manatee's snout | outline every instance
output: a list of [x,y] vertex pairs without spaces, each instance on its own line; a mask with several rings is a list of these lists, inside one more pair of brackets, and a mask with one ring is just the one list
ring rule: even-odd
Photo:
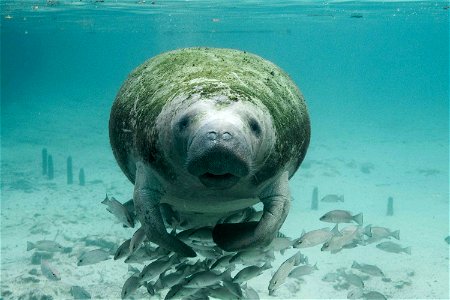
[[222,189],[230,188],[236,184],[240,178],[244,177],[250,173],[250,166],[248,160],[250,156],[250,149],[240,130],[231,123],[217,121],[205,125],[200,128],[194,136],[188,148],[187,167],[188,172],[197,177],[207,187]]

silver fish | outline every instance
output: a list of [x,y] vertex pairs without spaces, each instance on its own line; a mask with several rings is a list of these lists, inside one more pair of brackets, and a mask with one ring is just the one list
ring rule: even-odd
[[245,297],[246,299],[259,300],[260,298],[256,290],[249,286],[245,287],[247,288],[244,288]]
[[243,292],[240,284],[232,282],[232,281],[226,278],[225,279],[222,283],[234,296],[235,294],[235,298],[233,299],[241,299],[243,296]]
[[355,261],[353,261],[353,263],[351,267],[352,268],[356,269],[364,273],[374,276],[379,276],[383,277],[385,276],[381,269],[374,265],[366,264],[360,264]]
[[321,251],[329,251],[332,253],[336,253],[345,248],[351,248],[356,246],[357,244],[362,243],[362,238],[364,229],[359,226],[350,225],[344,228],[340,231],[340,235],[335,235],[328,241],[323,244]]
[[110,254],[107,252],[101,249],[96,249],[94,250],[88,251],[84,253],[79,257],[78,261],[77,266],[82,266],[86,265],[95,264],[102,261],[107,260],[110,258]]
[[142,284],[139,277],[133,275],[126,280],[122,288],[121,294],[121,298],[124,299],[128,297],[134,293]]
[[383,242],[376,245],[377,248],[384,251],[392,253],[400,253],[405,252],[403,253],[411,254],[411,248],[409,247],[405,247],[405,248],[400,245],[393,242],[387,241],[385,242]]
[[363,293],[362,298],[365,299],[373,299],[382,300],[387,299],[386,296],[379,292],[375,291],[368,291],[370,292]]
[[288,274],[288,277],[293,278],[299,278],[302,276],[308,275],[312,273],[316,270],[318,270],[317,265],[317,264],[313,265],[302,265],[295,268]]
[[79,286],[72,286],[70,289],[70,293],[74,298],[75,299],[91,299],[91,295],[83,288]]
[[400,230],[392,231],[390,229],[383,227],[376,226],[372,226],[370,229],[371,236],[375,238],[379,238],[379,239],[392,237],[398,240],[400,239]]
[[211,241],[212,239],[212,233],[213,227],[209,226],[205,226],[197,229],[190,234],[189,237],[190,239],[198,241]]
[[[154,254],[149,255],[149,253],[147,249],[143,247],[139,248],[133,253],[128,256],[124,261],[126,263],[143,263],[146,261],[152,260],[158,258],[153,255]],[[126,251],[129,251],[129,247],[128,247]]]
[[175,299],[184,298],[189,296],[192,295],[198,291],[198,289],[196,288],[188,288],[183,286],[183,284],[180,284],[172,286],[166,295],[164,299],[166,300],[171,299]]
[[293,245],[294,248],[303,248],[312,247],[326,242],[331,239],[334,235],[340,235],[340,234],[336,225],[333,230],[330,231],[329,228],[324,228],[316,230],[313,230],[302,234],[300,238],[294,240]]
[[207,270],[205,271],[201,271],[193,274],[189,277],[187,282],[184,287],[191,288],[201,288],[211,286],[221,281],[223,279],[221,278],[226,278],[231,277],[230,272],[231,271],[227,270],[222,273],[220,273],[216,271]]
[[118,248],[116,251],[114,256],[114,260],[116,260],[126,256],[129,255],[130,251],[130,245],[131,239],[128,239],[122,243]]
[[269,291],[269,295],[273,295],[273,293],[277,288],[283,284],[291,271],[298,261],[300,252],[297,252],[297,253],[282,263],[273,276],[269,283],[268,289]]
[[134,228],[134,220],[131,216],[129,212],[125,207],[124,205],[123,205],[113,197],[112,196],[110,200],[106,194],[106,198],[100,203],[107,205],[107,211],[114,215],[118,220],[128,227],[133,228]]
[[27,251],[29,251],[33,249],[36,249],[40,251],[53,252],[60,252],[64,251],[64,247],[62,246],[58,243],[53,241],[47,240],[39,240],[41,241],[33,242],[35,243],[28,241],[27,244]]
[[223,286],[215,286],[207,289],[208,293],[208,294],[213,297],[219,299],[229,299],[229,300],[233,299],[237,299],[236,297],[227,287]]
[[173,256],[169,257],[163,257],[155,261],[144,267],[139,276],[142,282],[143,281],[149,281],[151,280],[168,269],[177,258],[174,254]]
[[350,284],[359,288],[363,288],[364,287],[364,283],[362,279],[362,278],[357,275],[350,272],[349,273],[343,272],[342,271],[341,275],[345,280],[348,284]]
[[275,237],[272,241],[266,248],[266,249],[270,249],[273,251],[278,251],[282,254],[284,254],[285,250],[289,249],[293,244],[293,242],[290,238],[286,237]]
[[144,227],[140,227],[133,235],[130,241],[129,248],[129,253],[134,253],[140,246],[143,242],[146,237]]
[[231,253],[230,255],[226,255],[219,258],[211,265],[210,269],[218,269],[227,267],[230,265],[230,261],[233,256]]
[[241,270],[233,277],[232,281],[236,283],[243,283],[248,281],[249,280],[262,274],[263,272],[271,267],[270,263],[267,262],[267,263],[260,267],[258,266],[252,266],[246,267]]
[[175,285],[179,284],[184,280],[185,280],[187,273],[185,268],[184,270],[178,271],[173,272],[168,274],[162,273],[159,277],[154,286],[158,289],[170,288]]
[[362,213],[352,216],[352,215],[349,211],[341,210],[335,210],[328,212],[321,217],[320,220],[325,222],[334,223],[350,223],[353,221],[357,223],[358,225],[362,225],[363,223],[363,215]]
[[57,281],[61,280],[61,277],[59,272],[46,260],[41,260],[41,271],[43,275],[47,278],[52,281]]
[[229,262],[232,263],[252,264],[260,262],[264,262],[268,260],[271,261],[275,259],[273,252],[266,252],[259,249],[252,249],[254,250],[249,250],[241,251],[237,253],[231,258]]
[[335,203],[338,202],[344,202],[344,195],[329,194],[325,196],[321,199],[321,202]]

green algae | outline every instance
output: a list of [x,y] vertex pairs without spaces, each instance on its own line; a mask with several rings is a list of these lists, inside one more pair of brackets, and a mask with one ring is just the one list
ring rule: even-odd
[[[216,107],[227,107],[232,101],[248,101],[256,105],[264,104],[270,112],[276,129],[276,146],[266,166],[256,175],[260,181],[270,176],[274,168],[280,168],[295,159],[295,169],[290,170],[291,175],[302,161],[308,145],[310,132],[309,119],[303,97],[294,83],[285,72],[272,63],[258,56],[242,51],[230,49],[202,48],[187,48],[164,53],[147,61],[132,72],[119,91],[111,113],[110,128],[111,144],[119,164],[130,179],[134,182],[134,170],[130,170],[126,163],[127,158],[134,149],[137,156],[142,157],[168,176],[173,178],[175,173],[166,163],[160,150],[155,123],[158,116],[166,103],[177,97],[191,98],[194,94],[200,95],[200,99],[213,99],[218,96],[225,96],[231,101],[217,101]],[[118,128],[123,126],[132,128],[133,134],[132,140]]]

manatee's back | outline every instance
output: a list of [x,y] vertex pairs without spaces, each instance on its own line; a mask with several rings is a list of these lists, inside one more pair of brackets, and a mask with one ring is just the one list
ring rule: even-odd
[[[164,53],[149,60],[133,71],[122,86],[112,107],[109,125],[111,145],[118,164],[130,180],[134,183],[135,161],[139,158],[149,163],[163,176],[173,176],[171,167],[167,165],[162,152],[158,149],[157,132],[155,128],[156,119],[166,102],[176,97],[189,97],[194,94],[199,94],[203,98],[209,98],[218,95],[225,95],[236,101],[249,101],[255,103],[263,103],[271,113],[276,131],[277,142],[275,152],[257,177],[263,180],[270,177],[274,170],[287,164],[291,166],[289,170],[291,177],[302,161],[309,143],[310,129],[308,114],[301,93],[287,74],[275,65],[258,56],[241,51],[229,49],[203,48],[187,48]],[[200,93],[197,86],[202,86]]]

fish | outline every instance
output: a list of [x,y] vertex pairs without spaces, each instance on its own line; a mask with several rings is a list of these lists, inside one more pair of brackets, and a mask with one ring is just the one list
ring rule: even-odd
[[337,224],[330,232],[329,228],[325,228],[314,230],[307,232],[303,232],[300,238],[294,240],[293,245],[294,248],[303,248],[312,247],[326,242],[331,239],[334,235],[341,235],[338,229]]
[[77,266],[82,266],[86,265],[95,264],[99,262],[107,260],[110,258],[110,254],[107,252],[101,249],[93,249],[95,250],[88,251],[83,253],[79,258],[77,264]]
[[370,275],[375,276],[385,277],[385,276],[381,269],[374,265],[366,264],[360,264],[355,261],[353,261],[353,263],[351,267],[352,268],[356,269],[362,272]]
[[288,274],[288,277],[293,278],[300,278],[301,276],[308,275],[312,273],[316,270],[318,270],[317,265],[318,264],[313,264],[315,265],[302,265],[295,268]]
[[101,203],[106,205],[107,207],[107,211],[114,215],[116,218],[126,226],[132,228],[134,228],[134,220],[125,206],[123,205],[117,200],[113,197],[112,196],[110,200],[107,194],[106,197]]
[[347,296],[348,299],[383,299],[388,299],[382,293],[375,291],[371,291],[365,292],[361,289],[357,289],[349,292]]
[[363,214],[361,213],[352,216],[352,215],[349,211],[341,210],[334,210],[329,212],[328,212],[321,217],[320,218],[321,221],[332,223],[350,223],[354,221],[355,222],[359,225],[363,225]]
[[224,268],[230,265],[230,259],[234,256],[231,254],[227,255],[226,255],[219,258],[210,266],[210,269],[217,269]]
[[140,280],[143,281],[149,281],[151,280],[168,269],[178,258],[175,254],[170,257],[162,257],[146,266],[143,269],[139,275]]
[[286,279],[291,271],[298,262],[299,258],[300,251],[299,251],[291,257],[287,259],[287,260],[283,262],[274,274],[269,283],[268,289],[269,291],[269,295],[273,295],[274,291],[285,282]]
[[226,279],[231,278],[231,274],[230,270],[226,270],[222,273],[220,273],[216,271],[208,270],[204,270],[206,271],[201,271],[193,274],[189,277],[187,282],[184,286],[184,287],[189,288],[197,288],[197,289],[206,287],[211,286],[215,284],[220,282],[223,278]]
[[91,299],[91,295],[82,287],[78,286],[72,286],[70,289],[70,293],[74,298],[75,299]]
[[139,277],[134,275],[133,275],[126,280],[122,288],[121,294],[121,298],[124,299],[128,297],[133,293],[141,286],[142,286],[142,283]]
[[134,253],[140,246],[143,242],[145,240],[146,236],[145,232],[144,227],[140,227],[133,235],[130,241],[129,246],[129,253]]
[[240,284],[232,282],[232,281],[226,278],[225,279],[222,283],[234,296],[235,294],[235,298],[232,299],[242,299],[243,296],[243,292]]
[[182,284],[177,284],[179,285],[175,285],[170,288],[164,299],[166,300],[171,299],[178,299],[187,297],[197,292],[199,290],[196,288],[188,288],[186,287]]
[[214,286],[207,289],[208,295],[209,295],[217,299],[238,299],[227,287],[223,286]]
[[184,280],[186,280],[186,275],[189,274],[185,271],[188,269],[184,269],[167,274],[165,274],[165,272],[160,274],[158,280],[154,283],[155,288],[159,289],[170,288],[175,285],[179,284]]
[[53,241],[47,240],[39,240],[41,241],[33,242],[27,241],[27,251],[29,251],[35,249],[40,251],[53,252],[63,252],[65,248],[58,243]]
[[340,275],[344,278],[347,283],[357,287],[358,288],[364,288],[364,283],[362,279],[362,278],[357,275],[350,272],[341,272]]
[[260,298],[256,290],[249,286],[246,286],[244,289],[245,297],[246,299],[259,300]]
[[450,244],[450,236],[448,236],[444,239],[447,243],[448,244]]
[[387,299],[387,297],[381,293],[376,291],[370,291],[366,293],[363,293],[363,299]]
[[396,243],[388,241],[384,242],[383,242],[376,245],[377,248],[384,251],[392,253],[400,253],[405,252],[403,253],[411,254],[411,248],[409,247],[403,247],[400,245]]
[[131,239],[127,239],[120,245],[116,251],[114,256],[114,260],[117,260],[124,257],[129,255],[130,253],[130,245]]
[[[139,248],[133,253],[126,257],[124,261],[126,263],[143,263],[146,261],[150,260],[157,259],[156,254],[152,252],[149,256],[149,250],[143,247],[142,247],[140,248]],[[129,246],[126,251],[129,253]]]
[[231,258],[229,262],[232,263],[252,264],[260,262],[264,262],[268,260],[272,262],[275,258],[273,252],[267,252],[263,251],[260,249],[253,249],[251,250],[247,250],[241,251],[237,253]]
[[61,277],[59,272],[50,264],[48,260],[41,260],[41,271],[43,275],[47,278],[52,281],[57,281],[61,280]]
[[390,229],[383,227],[376,226],[372,226],[370,229],[371,238],[380,240],[380,239],[393,237],[394,238],[398,240],[400,239],[400,230],[392,231]]
[[352,248],[354,244],[362,241],[363,229],[357,226],[347,226],[340,231],[340,235],[335,235],[329,240],[322,245],[321,251],[329,251],[332,253],[337,253],[345,247],[349,247],[349,244]]
[[321,202],[335,203],[338,202],[344,202],[344,195],[329,194],[325,196],[321,199]]
[[209,226],[205,226],[197,229],[191,233],[189,234],[189,238],[196,241],[211,241],[212,239],[212,233],[213,227]]
[[241,270],[233,277],[232,281],[240,284],[246,282],[251,279],[260,275],[266,270],[272,267],[269,262],[266,262],[263,266],[250,266],[246,267]]
[[273,251],[278,251],[283,255],[285,251],[291,247],[293,243],[293,242],[290,238],[281,236],[279,237],[275,237],[272,241],[266,248],[267,249],[269,249]]

